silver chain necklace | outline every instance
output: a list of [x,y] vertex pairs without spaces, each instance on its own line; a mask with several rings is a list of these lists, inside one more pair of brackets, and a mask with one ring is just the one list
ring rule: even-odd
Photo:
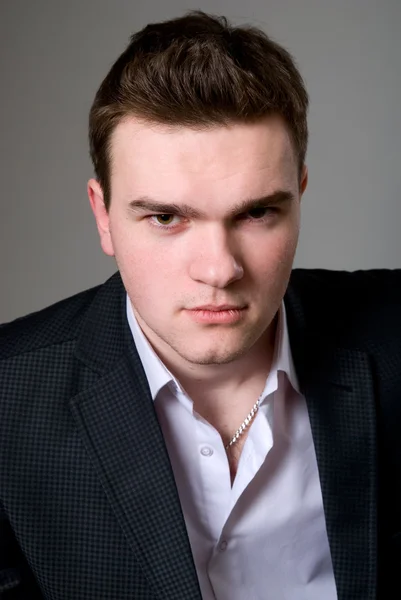
[[259,408],[260,397],[253,406],[251,410],[245,419],[235,433],[228,444],[224,447],[227,451],[232,445],[236,443],[239,438],[251,423]]

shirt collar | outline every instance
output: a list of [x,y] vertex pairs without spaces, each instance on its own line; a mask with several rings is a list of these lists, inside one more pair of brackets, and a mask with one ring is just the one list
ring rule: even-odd
[[294,364],[291,350],[288,330],[286,310],[284,301],[282,301],[279,311],[279,315],[278,330],[276,335],[275,354],[277,357],[277,362],[275,366],[273,358],[272,371],[274,368],[278,371],[283,371],[287,376],[292,386],[297,393],[300,393],[299,384]]
[[149,384],[152,399],[155,400],[157,395],[162,388],[173,381],[180,389],[179,383],[156,354],[140,327],[134,314],[131,303],[127,294],[126,309],[127,307],[127,317],[139,357],[141,361]]
[[[148,341],[141,329],[134,314],[131,303],[127,294],[126,305],[127,317],[139,357],[142,363],[149,385],[152,399],[155,400],[160,390],[165,386],[172,383],[179,389],[183,391],[178,381],[159,358]],[[279,371],[283,371],[287,376],[293,388],[299,393],[299,386],[293,362],[289,339],[285,306],[283,301],[279,307],[278,318],[278,323],[272,365],[261,398],[265,397],[277,388],[277,375]]]

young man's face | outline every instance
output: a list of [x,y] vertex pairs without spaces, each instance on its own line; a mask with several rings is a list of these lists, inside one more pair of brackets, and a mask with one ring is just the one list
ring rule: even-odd
[[115,257],[124,283],[140,326],[154,347],[163,357],[178,356],[193,364],[219,364],[228,363],[242,356],[265,338],[286,290],[297,245],[300,220],[300,195],[306,187],[306,169],[299,185],[297,161],[286,126],[277,116],[255,124],[237,124],[198,131],[183,126],[172,129],[158,125],[140,124],[133,118],[120,123],[114,131],[111,148],[111,204],[108,214],[104,208],[101,188],[94,179],[89,182],[89,195],[96,218],[104,252]]

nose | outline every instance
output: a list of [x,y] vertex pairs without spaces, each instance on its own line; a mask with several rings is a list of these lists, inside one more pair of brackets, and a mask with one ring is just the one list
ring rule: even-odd
[[231,283],[242,278],[244,273],[244,270],[238,259],[239,249],[235,247],[235,241],[229,238],[229,232],[219,227],[211,227],[205,235],[199,241],[198,249],[190,264],[189,272],[192,279],[210,286],[221,289],[226,287]]

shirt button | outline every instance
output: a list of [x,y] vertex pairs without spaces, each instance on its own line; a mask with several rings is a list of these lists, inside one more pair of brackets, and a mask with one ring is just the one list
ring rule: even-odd
[[223,540],[219,545],[219,550],[223,552],[227,549],[228,544],[227,541]]
[[205,446],[206,447],[202,447],[200,452],[203,456],[208,457],[212,456],[214,452],[212,448]]

